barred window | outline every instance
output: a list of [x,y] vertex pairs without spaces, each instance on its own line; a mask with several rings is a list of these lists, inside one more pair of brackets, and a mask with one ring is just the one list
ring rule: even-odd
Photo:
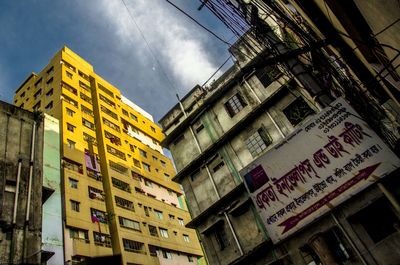
[[95,130],[95,125],[91,122],[83,118],[82,119],[82,124],[86,127],[92,130]]
[[99,94],[99,96],[100,100],[107,104],[108,105],[115,109],[115,103],[110,100],[101,94]]
[[124,153],[121,151],[108,145],[106,145],[107,151],[109,153],[121,159],[126,160],[126,158],[125,153]]
[[144,246],[144,243],[123,238],[123,243],[125,251],[132,252],[140,253],[142,254],[146,254]]
[[94,208],[89,209],[91,210],[91,214],[92,220],[95,216],[96,217],[98,221],[102,223],[107,224],[107,216],[105,212]]
[[111,239],[110,235],[97,232],[93,232],[93,235],[94,241],[96,245],[100,245],[102,246],[111,248]]
[[115,201],[117,206],[127,209],[135,211],[134,210],[134,204],[133,202],[117,196],[115,196]]
[[150,225],[148,225],[149,232],[151,236],[159,237],[158,236],[157,227]]
[[239,93],[237,93],[228,100],[225,104],[226,109],[231,117],[235,116],[238,113],[247,105],[242,97]]
[[104,201],[104,195],[103,197],[104,192],[102,190],[89,186],[88,185],[88,190],[89,198],[98,200],[103,201]]
[[295,126],[305,119],[306,117],[315,113],[315,112],[305,101],[302,97],[299,97],[295,100],[288,106],[283,110],[283,112],[289,121],[293,126]]
[[136,221],[126,218],[119,216],[119,222],[120,226],[137,231],[140,231],[141,233],[140,224],[140,223]]
[[92,110],[88,108],[83,105],[81,105],[81,111],[86,114],[90,116],[94,117],[94,114]]
[[77,101],[74,100],[67,96],[63,94],[62,96],[63,100],[76,107],[78,107],[78,105]]
[[272,139],[271,138],[264,128],[260,128],[246,140],[245,139],[245,143],[249,151],[253,157],[257,157],[260,154],[265,150],[266,150],[268,146],[272,143]]
[[100,105],[101,111],[105,113],[111,117],[117,120],[118,120],[118,115],[102,105]]
[[159,228],[160,233],[161,237],[168,238],[169,237],[168,232],[168,230],[163,228]]
[[124,167],[124,166],[110,160],[109,159],[109,164],[110,168],[111,168],[116,171],[122,174],[126,174],[128,170],[128,168]]
[[112,182],[113,186],[119,189],[129,192],[131,192],[130,186],[129,184],[125,182],[120,180],[113,177],[112,178]]
[[103,119],[102,119],[104,124],[109,127],[113,129],[118,132],[120,132],[120,127],[110,121],[103,117]]
[[90,104],[92,104],[92,98],[81,92],[80,93],[80,98],[86,102]]

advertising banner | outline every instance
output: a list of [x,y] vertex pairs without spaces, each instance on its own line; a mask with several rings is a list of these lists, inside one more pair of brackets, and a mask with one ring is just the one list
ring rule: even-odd
[[368,126],[344,99],[338,99],[291,134],[282,142],[257,159],[241,172],[247,188],[254,203],[273,242],[276,243],[285,238],[324,214],[342,202],[348,199],[376,181],[388,174],[400,166],[400,160]]

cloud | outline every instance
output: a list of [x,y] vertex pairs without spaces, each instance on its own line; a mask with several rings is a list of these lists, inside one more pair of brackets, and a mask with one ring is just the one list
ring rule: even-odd
[[102,19],[106,19],[111,27],[113,28],[118,39],[117,45],[120,49],[132,51],[136,53],[136,57],[141,64],[147,64],[152,61],[149,71],[156,71],[164,75],[163,71],[150,53],[145,41],[135,25],[134,22],[138,24],[153,53],[173,84],[178,87],[180,92],[188,91],[196,84],[200,84],[209,78],[212,73],[218,68],[217,62],[208,50],[209,41],[209,37],[184,17],[175,10],[161,1],[135,0],[136,1],[125,0],[134,21],[130,17],[122,1],[116,1],[102,0],[97,6],[99,12],[103,15]]

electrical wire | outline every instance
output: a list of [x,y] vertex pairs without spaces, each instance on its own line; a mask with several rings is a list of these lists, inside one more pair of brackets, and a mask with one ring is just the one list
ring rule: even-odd
[[176,87],[170,79],[166,73],[162,65],[158,59],[156,55],[151,47],[144,34],[140,27],[134,18],[124,0],[121,0],[123,4],[127,11],[131,21],[132,21],[135,26],[140,34],[142,39],[143,39],[150,53],[155,61],[159,67],[167,82],[170,88],[171,88],[177,95],[178,91]]

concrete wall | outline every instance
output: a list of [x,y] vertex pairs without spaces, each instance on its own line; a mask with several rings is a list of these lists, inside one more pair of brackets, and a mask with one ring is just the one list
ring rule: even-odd
[[44,138],[43,161],[43,186],[52,190],[54,192],[43,205],[42,236],[43,250],[56,253],[48,261],[47,265],[55,265],[62,264],[64,260],[63,231],[62,216],[61,181],[60,154],[60,142],[59,121],[46,114],[45,113],[44,126]]
[[[39,264],[40,260],[41,241],[42,213],[41,209],[42,201],[42,173],[43,127],[42,119],[34,114],[3,102],[0,105],[0,142],[0,201],[3,203],[0,206],[0,263],[20,263],[25,262],[33,264]],[[30,160],[32,144],[33,125],[36,120],[35,136],[34,140],[35,148],[33,154],[31,182],[32,183],[28,217],[26,213],[28,202],[28,197],[30,169]],[[21,168],[21,173],[18,180],[18,166],[20,162]],[[13,213],[17,215],[14,223],[13,219]]]

